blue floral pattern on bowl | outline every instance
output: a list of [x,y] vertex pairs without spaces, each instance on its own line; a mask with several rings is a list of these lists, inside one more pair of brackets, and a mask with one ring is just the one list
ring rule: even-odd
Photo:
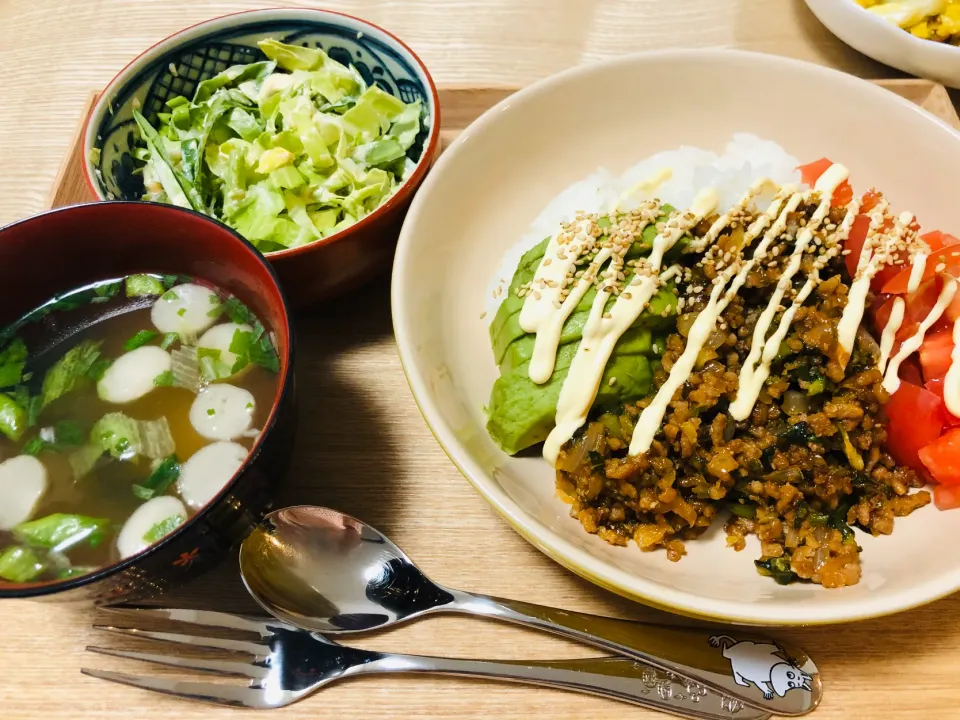
[[[350,17],[310,10],[266,10],[227,16],[206,24],[214,27],[203,33],[203,26],[186,30],[145,54],[142,66],[132,65],[123,73],[132,72],[132,76],[108,89],[111,95],[101,99],[91,118],[85,137],[88,167],[99,196],[105,199],[140,200],[145,189],[132,152],[142,143],[131,112],[138,108],[153,124],[169,99],[180,95],[192,97],[199,83],[234,65],[254,62],[266,59],[257,46],[258,41],[269,37],[290,44],[319,48],[340,63],[354,66],[368,84],[373,84],[406,102],[420,100],[425,108],[424,127],[407,156],[415,162],[420,159],[436,110],[433,106],[433,98],[423,72],[403,46],[377,29]],[[163,49],[168,42],[174,46]]]

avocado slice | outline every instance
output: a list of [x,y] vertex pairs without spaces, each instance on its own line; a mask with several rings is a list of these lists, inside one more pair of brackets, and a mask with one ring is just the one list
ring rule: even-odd
[[[513,454],[545,440],[555,423],[556,406],[562,386],[581,341],[583,328],[596,295],[596,288],[590,288],[563,326],[554,372],[548,382],[538,385],[529,379],[529,365],[536,337],[521,330],[518,317],[525,301],[515,294],[520,286],[532,280],[549,242],[548,237],[524,255],[511,282],[510,289],[490,327],[490,337],[495,359],[502,375],[494,384],[489,405],[487,430],[507,454]],[[651,391],[654,367],[658,366],[664,343],[653,343],[653,336],[662,337],[675,323],[677,298],[673,284],[668,282],[651,300],[650,306],[618,340],[601,380],[594,407],[613,409],[627,402],[644,397]],[[657,231],[654,225],[646,227],[627,257],[639,257],[648,254]],[[686,239],[669,252],[667,261],[681,252]],[[611,296],[608,307],[616,301]]]

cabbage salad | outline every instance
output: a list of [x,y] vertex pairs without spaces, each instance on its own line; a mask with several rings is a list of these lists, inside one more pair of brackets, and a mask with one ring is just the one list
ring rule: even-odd
[[179,95],[166,103],[170,111],[158,114],[159,127],[154,127],[138,110],[133,113],[146,147],[137,149],[137,158],[143,162],[144,199],[177,205],[211,215],[238,231],[264,253],[297,247],[336,233],[372,212],[396,191],[415,164],[406,156],[421,130],[424,115],[420,100],[407,104],[374,85],[368,86],[356,69],[334,61],[321,50],[265,40],[257,44],[269,60],[231,67],[199,84],[192,100]]

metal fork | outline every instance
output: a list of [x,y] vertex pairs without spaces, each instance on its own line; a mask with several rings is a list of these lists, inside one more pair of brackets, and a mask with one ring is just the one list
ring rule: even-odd
[[228,676],[250,678],[248,686],[129,675],[124,673],[83,668],[86,675],[174,696],[229,706],[269,709],[287,706],[339,679],[361,675],[387,673],[431,673],[511,681],[576,691],[619,700],[684,717],[707,719],[765,720],[771,716],[678,676],[627,659],[611,657],[550,661],[502,661],[470,660],[381,653],[342,646],[317,633],[301,630],[274,619],[186,609],[116,608],[145,619],[156,618],[183,623],[243,631],[257,635],[259,639],[241,640],[95,624],[96,629],[140,638],[241,653],[245,659],[191,658],[90,646],[87,651]]

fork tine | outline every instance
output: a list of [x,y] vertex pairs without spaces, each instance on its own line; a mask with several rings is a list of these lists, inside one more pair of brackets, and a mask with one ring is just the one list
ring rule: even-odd
[[214,683],[192,682],[163,678],[136,676],[118,672],[81,668],[81,672],[88,676],[130,686],[149,690],[177,697],[236,707],[246,707],[263,709],[283,706],[289,703],[289,698],[269,702],[262,690],[239,686]]
[[203,658],[185,658],[181,657],[114,649],[96,646],[87,646],[85,650],[105,655],[154,663],[168,666],[213,672],[226,675],[236,675],[245,677],[255,680],[264,680],[270,672],[267,668],[245,662],[229,660],[218,660]]
[[269,626],[288,627],[281,622],[271,619],[213,611],[178,608],[159,608],[143,606],[117,604],[119,605],[102,606],[98,609],[110,612],[126,611],[135,613],[139,616],[166,619],[180,622],[248,631],[266,635],[270,634]]
[[269,654],[270,648],[263,643],[220,638],[201,637],[178,633],[147,631],[131,628],[126,628],[104,625],[93,625],[94,629],[134,637],[189,645],[200,647],[218,649],[251,654],[259,658],[264,658]]

